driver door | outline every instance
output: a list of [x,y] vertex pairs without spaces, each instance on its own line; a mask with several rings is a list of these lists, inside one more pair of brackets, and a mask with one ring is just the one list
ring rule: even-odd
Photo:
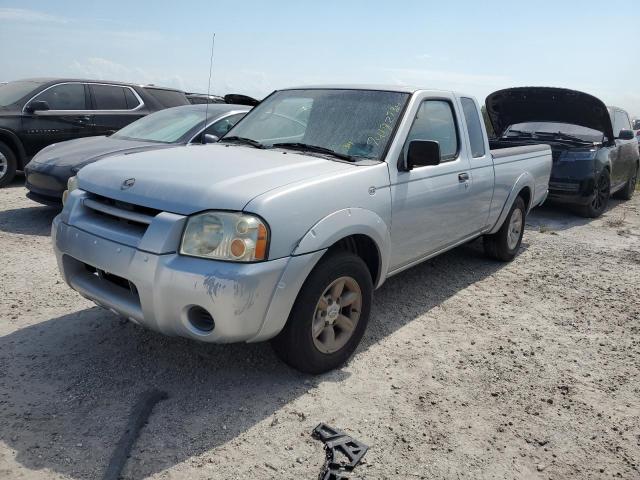
[[455,97],[443,95],[443,97],[421,99],[415,110],[413,121],[403,146],[401,155],[405,156],[410,140],[431,140],[439,142],[442,162],[438,165],[417,167],[410,171],[402,171],[390,163],[392,206],[391,250],[390,270],[398,270],[469,236],[477,223],[471,217],[476,214],[469,208],[473,181],[469,158],[458,120],[461,116]]

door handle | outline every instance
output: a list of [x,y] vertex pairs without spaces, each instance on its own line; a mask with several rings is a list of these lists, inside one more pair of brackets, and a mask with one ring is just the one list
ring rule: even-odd
[[465,182],[469,181],[470,178],[468,173],[464,172],[466,173],[459,173],[458,176],[459,182]]
[[87,115],[82,115],[84,116],[78,116],[76,119],[78,123],[87,123],[91,121],[91,116]]

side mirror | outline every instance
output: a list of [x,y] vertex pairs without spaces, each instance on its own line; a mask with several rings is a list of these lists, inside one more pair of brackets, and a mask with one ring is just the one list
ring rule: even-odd
[[215,135],[211,134],[205,134],[203,138],[204,138],[204,142],[202,143],[208,144],[212,143],[216,143],[219,141],[219,137]]
[[26,107],[26,111],[30,113],[32,113],[38,111],[45,111],[50,110],[50,106],[49,106],[48,102],[41,100],[37,100],[32,102]]
[[406,155],[405,166],[405,170],[408,171],[416,167],[427,166],[432,166],[440,164],[441,158],[439,144],[437,141],[423,140],[412,140],[409,144]]
[[619,133],[618,138],[622,140],[631,140],[635,138],[635,135],[633,131],[628,129],[622,129]]

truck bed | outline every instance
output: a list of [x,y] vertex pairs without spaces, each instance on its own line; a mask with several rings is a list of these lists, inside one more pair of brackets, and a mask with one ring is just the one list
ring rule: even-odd
[[533,154],[537,153],[542,154],[549,153],[551,147],[546,144],[527,145],[519,146],[512,146],[513,143],[506,144],[498,141],[490,141],[491,153],[494,159],[502,158],[510,156],[529,154]]

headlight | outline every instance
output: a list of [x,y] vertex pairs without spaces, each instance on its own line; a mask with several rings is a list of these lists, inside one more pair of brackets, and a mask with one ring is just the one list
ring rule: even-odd
[[241,262],[248,262],[265,260],[267,255],[268,235],[267,227],[260,218],[252,215],[240,213],[211,211],[192,216],[188,219],[181,243],[180,254],[212,259]]
[[69,194],[73,191],[77,189],[78,189],[78,181],[76,176],[73,176],[68,179],[67,184],[67,188],[68,189],[63,192],[62,201],[63,205],[65,204]]

